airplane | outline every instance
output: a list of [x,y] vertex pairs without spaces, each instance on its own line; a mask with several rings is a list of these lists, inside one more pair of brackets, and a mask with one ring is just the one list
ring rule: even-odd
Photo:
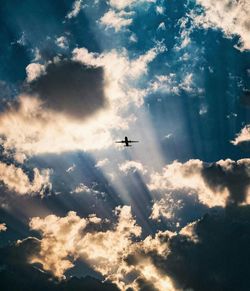
[[118,143],[124,143],[124,146],[126,147],[133,146],[129,144],[132,143],[136,143],[140,141],[136,141],[128,140],[127,136],[125,136],[124,140],[118,141],[115,142]]

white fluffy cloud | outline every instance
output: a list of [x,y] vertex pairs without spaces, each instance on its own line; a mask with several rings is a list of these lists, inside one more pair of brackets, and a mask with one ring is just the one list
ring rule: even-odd
[[[80,258],[96,271],[101,273],[105,278],[115,282],[122,291],[131,286],[135,290],[139,290],[137,279],[144,280],[153,285],[156,290],[166,290],[171,291],[176,290],[170,278],[162,273],[154,264],[148,253],[155,252],[162,256],[166,256],[168,252],[167,238],[175,234],[168,232],[159,232],[154,238],[149,236],[144,240],[135,243],[132,238],[139,238],[141,234],[141,227],[137,225],[131,213],[131,209],[129,206],[117,207],[115,211],[117,218],[117,222],[108,230],[100,231],[93,230],[88,232],[87,227],[93,224],[100,224],[102,221],[93,214],[87,218],[81,218],[74,212],[69,212],[66,217],[58,217],[54,215],[50,215],[44,218],[37,217],[32,219],[30,223],[31,228],[40,232],[42,236],[41,243],[41,249],[39,255],[29,258],[31,263],[41,263],[44,269],[52,272],[59,277],[63,277],[64,272],[73,266],[75,260]],[[131,264],[127,261],[128,255],[133,255],[135,262]]]
[[155,0],[109,0],[109,2],[110,6],[119,10],[126,8],[134,4],[143,3],[143,2],[154,3],[157,1]]
[[35,193],[39,193],[42,195],[45,188],[51,188],[50,179],[50,172],[48,169],[40,171],[36,168],[34,170],[34,177],[32,182],[25,172],[21,168],[17,168],[16,166],[12,164],[10,165],[0,162],[0,180],[9,190],[14,191],[19,194],[22,195]]
[[37,63],[32,63],[30,64],[26,67],[27,81],[30,82],[34,80],[40,76],[40,75],[45,73],[45,66]]
[[200,89],[195,86],[193,79],[193,74],[191,73],[186,73],[181,81],[178,80],[176,75],[175,73],[171,73],[167,75],[156,75],[154,80],[150,82],[150,85],[148,89],[147,93],[152,93],[157,92],[177,94],[178,96],[182,90],[187,92],[189,93],[193,93],[197,92],[198,93]]
[[249,142],[250,140],[250,125],[246,125],[235,138],[232,142],[232,144],[237,145],[238,145],[244,142]]
[[247,0],[219,0],[221,1],[213,0],[197,0],[197,3],[203,6],[204,10],[204,13],[200,15],[196,15],[194,18],[196,25],[200,25],[206,28],[212,27],[221,29],[228,38],[234,35],[238,35],[240,38],[240,43],[237,48],[244,50],[250,50],[250,17],[249,19],[250,11],[250,2]]
[[7,230],[6,224],[4,223],[0,223],[0,232],[3,232]]
[[[149,189],[153,191],[161,191],[167,194],[176,191],[181,191],[188,194],[197,195],[197,196],[201,203],[210,207],[220,206],[225,207],[231,196],[238,195],[248,195],[250,191],[246,189],[249,187],[249,182],[246,181],[246,185],[243,186],[240,176],[244,180],[250,178],[250,159],[245,159],[235,162],[229,159],[224,161],[222,160],[210,165],[205,165],[201,160],[190,160],[184,164],[176,161],[171,164],[164,167],[161,173],[152,173],[149,185]],[[163,204],[158,201],[158,203],[153,210],[152,218],[156,219],[160,216],[162,211],[167,213],[164,208],[160,207]],[[238,186],[237,193],[232,193],[229,191],[236,191],[237,184],[231,181],[234,176],[239,178],[237,180],[239,184]],[[205,172],[207,168],[209,172]],[[233,198],[237,201],[237,197]],[[247,196],[243,199],[247,200]]]
[[111,0],[109,1],[110,5],[111,6],[117,9],[123,9],[129,6],[135,2],[137,1],[134,0]]
[[135,161],[125,161],[125,162],[119,165],[119,169],[120,171],[126,173],[124,174],[128,174],[130,172],[134,172],[138,171],[142,173],[142,174],[146,174],[147,172],[147,171],[143,165],[142,164],[142,163]]
[[132,18],[130,17],[134,14],[130,12],[121,11],[117,12],[114,10],[110,10],[107,12],[101,17],[100,22],[102,24],[108,28],[114,28],[116,32],[120,31],[122,28],[123,27],[129,26],[132,22]]

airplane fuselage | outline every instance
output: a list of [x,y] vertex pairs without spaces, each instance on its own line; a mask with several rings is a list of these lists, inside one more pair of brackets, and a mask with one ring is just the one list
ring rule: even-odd
[[126,135],[125,138],[125,146],[128,146],[126,147],[131,146],[130,144],[129,146],[129,141]]

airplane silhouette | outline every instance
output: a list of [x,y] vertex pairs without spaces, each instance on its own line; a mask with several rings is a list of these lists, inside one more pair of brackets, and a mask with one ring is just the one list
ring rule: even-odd
[[125,136],[124,140],[118,141],[115,142],[118,143],[124,143],[124,146],[126,147],[133,146],[129,144],[131,143],[135,143],[140,141],[136,141],[128,140],[127,136]]

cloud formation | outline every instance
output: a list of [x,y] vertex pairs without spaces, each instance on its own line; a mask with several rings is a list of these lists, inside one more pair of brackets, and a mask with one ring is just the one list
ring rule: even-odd
[[[30,238],[18,242],[13,249],[8,248],[7,252],[12,251],[12,256],[8,255],[6,260],[6,250],[0,249],[0,255],[6,265],[24,266],[24,262],[29,258],[34,262],[42,264],[43,268],[53,272],[59,271],[58,276],[62,274],[78,257],[89,263],[88,265],[116,283],[121,291],[130,287],[137,291],[147,290],[160,291],[197,290],[247,290],[249,285],[248,266],[250,258],[250,254],[248,246],[250,242],[250,211],[249,206],[234,206],[220,212],[207,214],[202,218],[187,225],[178,232],[159,231],[154,235],[149,235],[144,239],[140,239],[141,229],[131,215],[130,207],[117,208],[117,222],[108,230],[96,230],[95,225],[99,227],[100,221],[92,222],[92,228],[90,228],[90,218],[81,218],[73,212],[64,217],[59,217],[52,215],[42,218],[32,218],[31,227],[41,232],[41,240]],[[43,274],[48,279],[50,274],[40,272],[36,274],[36,278],[40,278],[39,274]],[[61,286],[70,282],[66,280],[57,283]],[[51,277],[49,282],[54,282],[55,278]],[[29,278],[33,278],[34,274],[29,273]],[[4,275],[0,270],[0,278]],[[27,274],[23,269],[22,274]],[[14,273],[18,277],[19,272]],[[117,236],[121,233],[121,237]]]
[[110,0],[109,2],[110,6],[111,6],[117,9],[123,9],[129,6],[135,2],[135,0]]
[[[158,233],[154,238],[149,236],[144,240],[137,243],[132,238],[139,238],[141,234],[141,227],[137,225],[135,220],[132,216],[130,206],[125,206],[121,207],[117,207],[115,211],[117,218],[117,222],[110,229],[103,231],[88,231],[89,223],[95,223],[100,224],[101,220],[90,221],[94,218],[81,218],[74,212],[69,212],[66,217],[58,217],[54,215],[50,215],[44,218],[33,218],[30,223],[31,228],[40,232],[42,236],[41,243],[41,249],[38,255],[33,256],[30,260],[31,263],[41,263],[44,269],[52,272],[55,276],[62,277],[65,271],[73,266],[75,260],[81,258],[96,271],[101,273],[105,278],[110,280],[118,285],[122,291],[131,286],[135,290],[141,290],[143,285],[151,286],[155,290],[175,290],[172,282],[168,276],[161,273],[153,263],[150,257],[146,255],[153,251],[161,255],[165,255],[167,251],[167,240],[172,234],[168,232],[162,233]],[[133,253],[133,262],[130,257]]]
[[190,160],[183,164],[175,161],[171,164],[164,167],[162,173],[155,173],[151,175],[151,179],[149,185],[150,190],[155,191],[161,191],[167,194],[176,191],[180,191],[189,195],[196,195],[201,203],[209,207],[221,206],[224,207],[228,204],[233,203],[239,204],[247,202],[248,200],[250,185],[250,159],[244,159],[237,161],[228,160],[222,160],[215,163],[207,164],[199,160]]
[[22,170],[24,169],[19,168],[12,164],[8,165],[0,161],[0,182],[2,182],[8,190],[13,191],[21,195],[31,194],[38,193],[43,196],[45,190],[51,189],[50,176],[50,170],[46,169],[41,171],[35,167],[33,170],[34,177],[31,182],[27,174]]
[[218,28],[222,30],[226,37],[239,36],[240,41],[237,48],[241,50],[250,50],[250,22],[249,18],[250,10],[250,5],[248,0],[223,0],[219,1],[213,0],[197,0],[197,3],[204,7],[204,13],[195,16],[194,18],[196,26],[197,24],[206,28]]
[[28,258],[38,252],[40,248],[40,244],[39,240],[33,237],[29,237],[10,245],[0,247],[0,251],[1,263],[3,267],[0,271],[1,290],[33,290],[42,291],[46,290],[55,291],[80,291],[84,290],[107,291],[118,291],[119,289],[115,285],[108,282],[102,282],[99,280],[88,276],[80,278],[72,276],[66,280],[58,280],[50,274],[41,270],[41,266],[36,266],[30,265],[27,261]]
[[125,162],[119,165],[119,169],[120,171],[125,173],[126,174],[130,173],[128,172],[132,172],[132,173],[137,171],[143,173],[141,174],[146,174],[147,172],[147,171],[144,166],[140,162],[136,161],[125,161]]
[[16,102],[0,113],[0,133],[4,138],[0,141],[7,151],[15,149],[20,154],[31,155],[45,153],[58,153],[69,151],[82,150],[86,151],[107,148],[113,143],[112,134],[112,129],[126,129],[134,119],[126,110],[129,105],[141,106],[147,91],[136,87],[136,83],[147,71],[148,64],[160,53],[165,49],[161,46],[157,46],[144,54],[132,59],[129,58],[126,50],[118,51],[114,50],[100,54],[89,52],[84,48],[78,48],[73,51],[72,61],[63,61],[57,60],[47,66],[45,75],[36,76],[27,86],[28,93],[18,96]]
[[130,12],[121,11],[117,12],[113,10],[109,10],[101,17],[100,22],[102,24],[108,28],[114,28],[116,32],[120,31],[123,27],[129,26],[132,22],[132,18],[130,17],[134,14]]
[[32,82],[33,81],[39,77],[43,74],[45,73],[45,66],[37,63],[33,63],[29,64],[26,68],[27,80],[28,82]]
[[236,146],[250,141],[250,125],[246,125],[240,132],[241,133],[238,133],[234,140],[233,140],[230,142]]

